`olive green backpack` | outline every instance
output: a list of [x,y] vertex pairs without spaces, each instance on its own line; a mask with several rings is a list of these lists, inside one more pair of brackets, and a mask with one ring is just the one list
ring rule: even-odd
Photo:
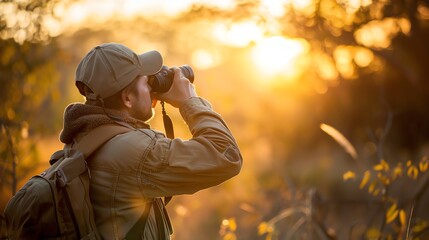
[[50,162],[51,166],[41,174],[34,176],[11,198],[6,207],[5,212],[7,235],[9,239],[101,239],[95,224],[93,210],[89,194],[90,180],[90,173],[87,167],[86,159],[102,145],[116,135],[127,132],[132,130],[132,129],[116,125],[104,125],[95,129],[85,136],[71,148],[67,146],[62,150],[55,152],[51,157]]

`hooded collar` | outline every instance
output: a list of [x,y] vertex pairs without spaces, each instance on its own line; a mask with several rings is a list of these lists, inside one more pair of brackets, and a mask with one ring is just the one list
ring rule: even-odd
[[64,113],[64,123],[63,128],[60,134],[60,138],[61,142],[67,144],[72,142],[75,137],[79,134],[90,131],[102,125],[109,124],[116,124],[117,121],[106,115],[106,113],[119,119],[124,122],[129,124],[136,128],[144,128],[149,129],[151,125],[149,125],[143,121],[130,117],[120,111],[111,109],[104,109],[101,107],[92,105],[88,105],[79,103],[75,103],[67,106]]

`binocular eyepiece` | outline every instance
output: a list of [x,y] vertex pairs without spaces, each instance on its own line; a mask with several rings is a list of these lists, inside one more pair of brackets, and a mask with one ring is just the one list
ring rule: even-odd
[[[174,71],[173,69],[166,66],[163,66],[159,72],[153,75],[149,75],[148,78],[148,82],[151,87],[153,92],[162,93],[167,92],[170,88],[172,84],[174,76]],[[187,65],[184,65],[179,67],[186,78],[190,80],[191,84],[194,80],[194,75],[193,71],[191,67]]]

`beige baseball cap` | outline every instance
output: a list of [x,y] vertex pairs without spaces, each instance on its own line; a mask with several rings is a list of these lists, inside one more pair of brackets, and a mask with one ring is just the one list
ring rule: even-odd
[[79,64],[76,71],[76,84],[81,94],[84,95],[83,88],[78,82],[83,83],[91,89],[93,93],[104,99],[113,95],[123,89],[133,81],[137,76],[144,75],[152,75],[160,71],[163,65],[163,60],[161,54],[155,50],[147,52],[141,54],[137,54],[127,47],[118,43],[105,43],[94,48],[85,56]]

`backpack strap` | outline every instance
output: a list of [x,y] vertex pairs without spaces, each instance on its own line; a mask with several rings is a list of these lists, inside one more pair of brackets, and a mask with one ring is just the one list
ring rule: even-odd
[[[125,238],[126,240],[139,239],[143,236],[150,211],[150,209],[153,209],[155,217],[156,224],[157,230],[157,238],[155,239],[162,240],[169,239],[169,236],[173,231],[169,217],[163,202],[161,198],[155,198],[151,201],[147,201],[144,212],[127,234]],[[166,235],[166,230],[168,231],[169,235]]]
[[147,202],[144,211],[140,217],[131,229],[130,229],[125,238],[126,240],[130,240],[142,238],[145,228],[149,214],[153,204],[153,200]]
[[[155,217],[158,223],[160,222],[163,224],[157,224],[158,230],[158,238],[161,239],[169,239],[169,235],[173,233],[173,229],[167,212],[165,208],[165,205],[161,198],[156,198],[154,202],[155,202],[156,207],[154,207],[155,215]],[[168,231],[168,235],[166,235],[166,230]]]
[[[58,183],[63,187],[68,186],[63,193],[64,198],[69,209],[71,209],[70,213],[76,233],[81,239],[102,239],[97,229],[93,213],[93,209],[89,197],[82,192],[89,189],[89,180],[90,176],[86,162],[89,156],[105,143],[118,134],[125,133],[134,130],[123,126],[111,124],[113,125],[103,125],[94,129],[77,141],[74,142],[72,146],[65,146],[64,151],[65,157],[68,158],[70,153],[73,157],[73,160],[64,159],[58,167],[57,173],[58,174]],[[81,175],[81,174],[87,170],[87,175],[82,176],[78,181],[71,181]],[[82,215],[83,208],[90,212],[88,215]],[[70,200],[73,195],[74,201]]]
[[84,154],[85,158],[89,157],[96,150],[102,145],[115,136],[124,133],[135,130],[131,128],[120,125],[116,125],[113,124],[109,125],[103,125],[94,129],[87,134],[78,141],[74,143],[72,148],[80,150]]
[[73,154],[73,149],[79,150],[81,152],[83,161],[63,162],[61,166],[58,170],[61,174],[62,177],[58,179],[60,184],[63,188],[68,182],[68,181],[77,177],[87,170],[87,166],[86,161],[90,155],[110,139],[119,134],[128,132],[134,130],[126,127],[112,124],[113,125],[103,125],[94,129],[84,136],[78,141],[74,142],[71,146],[67,144],[64,148],[64,151],[58,151],[52,155],[50,161],[51,165],[55,163],[65,152],[65,157],[69,157],[69,154]]

